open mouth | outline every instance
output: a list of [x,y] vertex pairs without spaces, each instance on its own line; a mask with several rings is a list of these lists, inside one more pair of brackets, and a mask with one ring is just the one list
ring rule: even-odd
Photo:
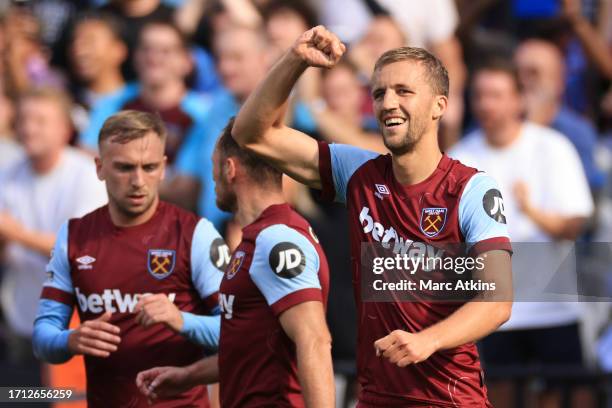
[[132,201],[138,202],[144,200],[144,198],[147,196],[143,195],[129,195],[128,198]]
[[391,128],[395,127],[400,126],[406,122],[406,119],[399,117],[392,117],[384,120],[384,123],[385,127]]

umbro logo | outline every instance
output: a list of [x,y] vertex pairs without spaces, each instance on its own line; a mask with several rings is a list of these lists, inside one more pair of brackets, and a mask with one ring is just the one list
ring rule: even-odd
[[79,264],[78,267],[79,270],[90,269],[94,268],[92,264],[97,260],[89,255],[85,255],[76,259],[76,262]]
[[379,198],[381,200],[383,200],[383,196],[387,196],[390,195],[390,191],[388,187],[384,184],[375,184],[376,192],[375,191],[375,196]]

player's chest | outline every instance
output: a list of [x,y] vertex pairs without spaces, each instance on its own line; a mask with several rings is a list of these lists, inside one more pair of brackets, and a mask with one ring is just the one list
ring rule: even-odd
[[145,234],[136,239],[130,237],[109,235],[101,239],[89,240],[85,243],[71,243],[69,257],[72,278],[74,287],[87,296],[94,294],[102,295],[110,290],[113,297],[146,293],[175,292],[188,289],[190,285],[190,248],[180,237],[169,234]]
[[225,273],[219,289],[219,303],[222,315],[227,320],[232,320],[237,314],[243,317],[265,305],[265,299],[250,277],[250,270],[253,257],[254,245],[242,242],[234,252]]
[[372,182],[368,184],[364,183],[352,190],[347,197],[347,202],[349,210],[349,222],[352,238],[356,238],[363,242],[373,242],[388,243],[399,247],[401,253],[414,242],[462,242],[462,237],[459,226],[458,213],[459,201],[457,197],[445,191],[422,192],[415,194],[395,193],[384,180],[379,183]]

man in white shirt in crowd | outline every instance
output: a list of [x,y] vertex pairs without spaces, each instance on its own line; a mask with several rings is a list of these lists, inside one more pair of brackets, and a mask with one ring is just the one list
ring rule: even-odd
[[3,250],[3,277],[0,292],[1,305],[7,330],[5,334],[13,363],[35,362],[30,341],[40,293],[46,276],[45,267],[55,240],[55,233],[66,219],[81,216],[107,202],[107,197],[104,185],[96,176],[94,159],[68,146],[72,128],[69,114],[71,105],[69,98],[62,92],[51,89],[36,89],[22,95],[17,104],[16,133],[26,155],[0,173],[0,246]]
[[[513,243],[526,243],[514,245],[513,265],[516,297],[510,320],[482,342],[483,361],[491,366],[540,364],[544,366],[558,364],[580,366],[583,361],[578,324],[580,316],[577,304],[568,302],[551,302],[550,291],[570,295],[567,289],[560,289],[560,280],[573,273],[575,285],[575,263],[571,262],[571,242],[577,238],[594,209],[592,199],[582,165],[574,147],[563,135],[552,129],[524,121],[521,117],[523,109],[520,86],[515,68],[511,63],[497,60],[481,67],[474,74],[472,86],[472,107],[481,128],[469,134],[448,153],[466,164],[487,172],[498,181],[504,199],[503,206],[508,223],[508,230]],[[490,400],[495,407],[513,406],[512,395],[508,387],[490,387]],[[547,392],[539,394],[541,407],[560,406],[559,393],[554,391],[556,384],[550,382]],[[566,273],[563,278],[560,269]],[[567,296],[562,299],[574,299]]]

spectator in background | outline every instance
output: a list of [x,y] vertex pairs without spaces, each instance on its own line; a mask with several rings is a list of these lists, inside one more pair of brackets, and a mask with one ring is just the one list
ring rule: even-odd
[[[612,79],[612,56],[610,52],[610,44],[606,44],[605,38],[599,34],[582,12],[581,0],[562,0],[562,8],[563,14],[569,23],[572,30],[575,34],[584,50],[587,56],[602,75],[609,80]],[[602,1],[600,6],[603,7],[606,3]],[[611,11],[607,10],[608,14]]]
[[[88,12],[79,16],[73,26],[70,46],[68,50],[72,70],[80,86],[75,90],[75,98],[88,109],[94,107],[99,100],[110,97],[114,97],[124,93],[127,87],[121,72],[121,65],[127,58],[127,47],[120,36],[121,29],[116,19],[108,14]],[[108,104],[108,100],[104,102]]]
[[50,52],[41,41],[41,23],[32,13],[30,9],[23,7],[11,7],[3,18],[5,43],[4,47],[4,70],[7,83],[5,89],[12,94],[17,94],[32,87],[47,86],[61,87],[65,85],[61,74],[50,67]]
[[11,357],[18,361],[35,364],[30,339],[39,296],[45,276],[45,267],[55,239],[55,233],[61,224],[70,218],[81,216],[106,202],[107,198],[103,183],[97,179],[93,160],[86,155],[67,146],[71,131],[69,115],[70,105],[68,97],[62,92],[49,89],[40,89],[27,92],[19,100],[17,107],[17,134],[26,156],[0,173],[0,240],[4,245],[4,258],[5,268],[1,291],[2,307],[10,335]]
[[271,0],[264,8],[262,12],[264,21],[265,29],[274,55],[278,56],[294,43],[294,41],[306,30],[317,25],[317,18],[315,10],[311,8],[310,4],[306,1],[302,0]]
[[128,46],[129,54],[127,61],[123,64],[123,73],[127,81],[135,80],[137,76],[134,66],[134,57],[133,53],[139,41],[140,36],[140,32],[145,25],[151,22],[161,22],[172,23],[174,20],[175,8],[158,0],[112,0],[106,5],[101,7],[101,10],[115,15],[119,20],[123,28],[122,32],[124,40]]
[[563,134],[570,140],[578,152],[592,192],[596,193],[602,189],[605,183],[605,175],[596,165],[594,158],[597,141],[597,133],[592,123],[566,106],[563,101],[563,96],[565,92],[565,68],[563,56],[559,49],[553,44],[544,40],[532,39],[520,44],[515,53],[515,60],[524,97],[527,120],[545,126],[549,126]]
[[365,33],[355,45],[349,49],[348,57],[358,68],[361,75],[365,78],[369,78],[376,62],[379,57],[387,50],[401,47],[407,44],[406,38],[399,24],[390,15],[378,15],[371,20]]
[[[522,108],[519,80],[515,69],[510,63],[492,62],[475,71],[472,88],[474,112],[481,128],[469,134],[452,149],[450,155],[466,164],[485,171],[497,180],[503,197],[503,209],[508,222],[508,230],[513,242],[533,243],[529,246],[514,245],[513,268],[515,288],[549,279],[555,271],[549,262],[567,257],[567,249],[561,241],[575,240],[593,211],[593,204],[579,156],[567,138],[553,130],[521,119]],[[555,302],[527,302],[521,289],[516,289],[511,319],[497,331],[482,341],[483,360],[488,365],[497,367],[536,364],[582,365],[583,361],[578,323],[580,316],[575,304]],[[490,386],[489,394],[492,404],[497,407],[513,407],[512,396],[506,385]],[[559,407],[559,394],[545,393],[540,396],[540,407]],[[535,242],[547,242],[551,244],[536,246]],[[538,268],[543,264],[549,268]]]
[[[180,187],[180,180],[174,180],[173,166],[180,151],[185,147],[184,143],[192,133],[196,139],[200,137],[198,125],[208,108],[208,101],[188,89],[185,81],[192,69],[192,65],[186,40],[175,25],[163,22],[147,23],[142,29],[135,54],[135,64],[139,79],[139,91],[133,99],[125,101],[122,106],[117,107],[106,104],[100,106],[100,111],[92,113],[92,123],[98,124],[114,113],[111,109],[124,110],[136,110],[159,113],[168,131],[166,146],[166,154],[168,161],[165,180],[160,191],[162,198],[188,209],[195,210],[197,201],[192,199],[191,193]],[[80,140],[82,144],[91,149],[95,149],[97,142],[97,131],[92,129],[87,132],[88,139]]]
[[[230,214],[219,210],[216,206],[214,198],[214,185],[212,177],[212,164],[210,160],[216,139],[232,116],[236,115],[241,105],[257,86],[267,71],[270,63],[268,44],[264,34],[261,30],[237,26],[232,26],[215,34],[214,47],[218,72],[225,88],[213,96],[210,110],[203,119],[203,127],[197,132],[191,134],[184,149],[180,153],[177,158],[176,168],[180,178],[181,191],[189,193],[198,200],[199,213],[213,222],[219,231],[223,231],[222,225],[229,219]],[[294,113],[299,109],[306,111],[305,107],[298,105],[293,111],[293,121],[303,128],[312,127],[312,123],[300,124],[300,115]],[[196,196],[200,190],[199,198]]]
[[319,136],[324,140],[330,143],[342,143],[385,154],[387,150],[378,131],[378,125],[372,114],[364,113],[363,108],[367,101],[367,91],[359,80],[359,72],[353,64],[347,61],[341,61],[332,68],[322,71],[322,80],[318,89],[314,88],[302,93],[316,125]]
[[14,123],[14,110],[13,101],[6,95],[0,93],[0,173],[1,173],[14,162],[23,156],[23,151],[19,146],[14,137],[13,127]]

